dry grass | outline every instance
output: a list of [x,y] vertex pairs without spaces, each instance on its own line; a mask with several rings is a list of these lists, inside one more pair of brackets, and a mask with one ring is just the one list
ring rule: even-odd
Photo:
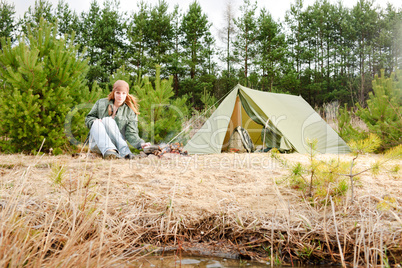
[[[25,266],[30,267],[109,267],[114,264],[134,260],[138,253],[132,251],[135,241],[132,236],[133,229],[131,224],[126,224],[124,219],[116,218],[109,214],[108,197],[109,183],[103,193],[97,191],[96,183],[86,171],[84,162],[81,169],[71,170],[58,182],[53,178],[61,173],[55,174],[51,167],[58,169],[59,163],[67,160],[61,158],[43,162],[43,157],[36,158],[19,155],[14,161],[12,156],[2,156],[2,163],[10,163],[6,170],[2,169],[1,192],[1,215],[0,266],[5,267]],[[106,178],[110,181],[111,168]],[[106,199],[102,202],[98,202],[99,199]]]
[[[279,263],[314,262],[344,262],[350,265],[402,263],[402,209],[402,186],[401,171],[393,168],[402,161],[387,162],[388,168],[375,175],[368,173],[360,177],[354,206],[346,199],[331,206],[330,196],[326,206],[314,207],[302,199],[301,193],[275,181],[287,175],[287,170],[283,168],[267,154],[224,154],[219,155],[184,157],[169,155],[162,159],[149,158],[130,161],[124,160],[80,159],[67,156],[50,156],[0,155],[0,235],[0,265],[12,267],[18,266],[37,267],[109,267],[113,265],[136,266],[135,260],[152,251],[165,249],[213,254],[220,252],[225,256],[240,256]],[[364,155],[357,168],[363,169],[380,156]],[[307,156],[297,154],[283,155],[290,162],[308,162]]]
[[[351,116],[351,120],[350,125],[353,126],[354,129],[357,129],[363,132],[369,133],[369,130],[366,124],[357,116],[353,114]],[[338,118],[333,118],[323,117],[324,119],[327,123],[333,129],[337,132],[339,132],[339,127]]]

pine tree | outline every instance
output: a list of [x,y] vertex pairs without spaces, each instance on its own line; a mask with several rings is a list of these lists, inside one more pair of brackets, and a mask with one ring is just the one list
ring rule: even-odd
[[90,83],[96,81],[103,87],[109,82],[108,80],[109,76],[115,72],[125,61],[126,56],[124,55],[126,51],[125,47],[124,34],[126,28],[126,24],[124,20],[125,16],[125,12],[119,12],[119,1],[115,0],[107,0],[103,2],[103,7],[101,8],[96,1],[91,2],[90,10],[86,13],[81,14],[82,20],[80,32],[81,36],[80,40],[88,49],[88,54],[90,67],[87,77]]
[[181,28],[182,30],[184,39],[182,45],[185,52],[186,62],[189,67],[190,71],[190,78],[193,80],[198,73],[202,72],[202,68],[200,68],[208,58],[209,53],[211,48],[210,44],[214,42],[210,40],[211,33],[210,32],[211,23],[209,23],[208,19],[206,14],[202,12],[202,8],[196,0],[190,4],[188,12],[183,17]]
[[169,56],[168,63],[166,68],[168,73],[173,74],[173,86],[176,97],[179,95],[179,77],[183,77],[185,74],[185,70],[183,60],[183,51],[180,45],[182,36],[182,33],[180,28],[180,24],[182,20],[182,15],[179,11],[179,7],[180,6],[176,5],[172,14],[173,19],[172,24],[172,34],[173,44],[172,51]]
[[[65,33],[66,34],[72,34],[73,31],[78,32],[79,30],[79,18],[76,12],[70,9],[69,4],[64,0],[60,0],[57,5],[56,10],[56,18],[58,22],[58,29],[60,37],[63,37]],[[76,43],[80,41],[79,40],[75,39]]]
[[222,70],[221,80],[225,86],[223,90],[225,93],[230,91],[238,82],[233,74],[234,67],[233,69],[234,60],[231,54],[231,45],[233,37],[235,33],[235,26],[233,20],[235,17],[233,4],[227,1],[223,15],[224,19],[224,23],[223,27],[219,31],[219,37],[226,47],[221,49],[220,57],[221,61],[226,63],[226,70]]
[[0,54],[0,63],[3,67],[0,71],[1,78],[4,82],[3,89],[0,94],[0,138],[1,136],[0,147],[2,151],[11,152],[29,152],[39,149],[42,142],[46,138],[43,149],[57,148],[62,149],[69,143],[64,133],[66,116],[72,107],[88,100],[91,96],[87,87],[85,77],[88,68],[87,61],[79,56],[77,47],[64,39],[57,37],[57,27],[47,22],[42,17],[37,28],[33,29],[28,28],[28,37],[20,36],[18,45],[14,46],[3,38],[2,43],[3,49]]
[[257,38],[257,45],[258,51],[257,64],[262,72],[262,91],[267,90],[272,92],[275,84],[278,84],[281,73],[281,69],[287,64],[285,56],[286,56],[287,50],[285,39],[285,35],[281,31],[280,24],[274,21],[270,13],[266,10],[262,8],[258,21],[259,34]]
[[250,0],[244,0],[243,4],[240,8],[241,12],[240,18],[233,20],[237,28],[237,35],[233,42],[234,50],[234,55],[240,65],[242,65],[242,69],[243,75],[239,77],[242,84],[246,86],[250,86],[248,82],[248,78],[250,71],[250,63],[255,56],[256,50],[255,46],[255,42],[257,38],[257,24],[255,15],[257,7],[257,2],[251,4]]
[[[152,69],[157,64],[162,66],[162,72],[166,66],[174,45],[173,39],[174,31],[172,23],[173,18],[172,14],[168,13],[168,4],[165,0],[161,0],[150,10],[149,31],[147,41],[148,54],[150,59],[149,65]],[[168,76],[165,70],[164,76]]]
[[188,13],[184,14],[181,26],[181,30],[183,35],[183,40],[182,45],[184,58],[183,62],[187,65],[190,72],[188,78],[183,80],[180,85],[179,95],[184,95],[191,94],[193,107],[199,106],[201,103],[200,99],[205,88],[206,88],[208,92],[211,92],[213,88],[210,82],[211,73],[213,73],[214,64],[211,58],[213,51],[212,47],[214,42],[210,30],[211,25],[206,14],[204,14],[200,5],[196,0],[189,5]]
[[[1,0],[0,3],[0,38],[2,37],[14,39],[12,35],[16,27],[14,20],[15,10],[15,6],[11,4],[8,4],[5,0]],[[0,51],[1,49],[2,48],[0,44]]]
[[358,99],[361,106],[365,101],[367,92],[370,91],[370,77],[371,71],[369,67],[371,64],[370,58],[372,58],[373,44],[376,31],[375,29],[379,17],[373,1],[369,0],[360,0],[352,9],[351,13],[356,47],[354,51],[358,60],[358,66],[360,78],[360,86],[358,94]]
[[24,12],[24,16],[21,20],[20,23],[22,26],[22,30],[27,36],[28,34],[28,29],[30,28],[34,28],[38,26],[39,26],[41,18],[43,18],[47,21],[51,23],[55,23],[56,22],[56,18],[54,14],[53,13],[53,6],[51,2],[47,0],[35,0],[35,2],[34,7],[30,6],[28,7],[28,11]]
[[148,73],[147,64],[148,66],[148,59],[146,53],[147,48],[146,43],[149,30],[149,15],[148,4],[141,0],[137,5],[139,9],[139,12],[133,14],[129,23],[127,34],[129,42],[128,48],[129,52],[129,60],[131,65],[134,69],[138,78]]
[[139,100],[140,109],[139,128],[141,135],[144,139],[149,140],[153,143],[167,142],[182,130],[182,119],[188,115],[188,109],[186,105],[186,97],[171,99],[174,94],[172,86],[173,78],[171,77],[167,80],[160,80],[160,66],[156,66],[155,88],[146,76],[142,81],[137,83],[134,87],[134,91],[136,96]]
[[384,75],[384,69],[381,72],[381,77],[375,76],[375,80],[373,82],[373,92],[369,92],[369,100],[367,100],[367,108],[363,108],[361,105],[357,104],[358,108],[357,114],[366,124],[370,132],[381,138],[382,144],[380,150],[388,149],[402,143],[402,79],[401,81],[402,71],[398,71],[398,77],[399,81],[395,79],[395,75],[393,72],[390,78],[386,78]]

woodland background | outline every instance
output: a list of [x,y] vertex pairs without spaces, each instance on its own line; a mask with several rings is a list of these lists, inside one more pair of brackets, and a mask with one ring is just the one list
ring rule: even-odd
[[[398,70],[402,68],[402,8],[389,5],[383,9],[370,0],[360,0],[353,8],[346,8],[340,3],[332,4],[328,1],[316,1],[312,6],[304,6],[302,1],[296,1],[287,12],[283,23],[274,20],[267,9],[257,10],[256,2],[245,0],[235,13],[230,3],[226,7],[224,24],[214,26],[220,29],[219,36],[212,36],[210,20],[196,0],[185,7],[176,6],[171,10],[167,1],[161,0],[155,5],[139,2],[137,12],[129,13],[122,11],[117,1],[92,2],[89,10],[78,14],[70,8],[67,2],[61,1],[56,7],[44,0],[37,0],[20,19],[16,19],[14,6],[2,0],[0,6],[1,65],[0,80],[2,84],[0,116],[4,119],[0,125],[1,149],[8,152],[38,149],[44,138],[48,138],[46,149],[63,146],[67,141],[56,141],[65,134],[66,124],[70,124],[72,133],[82,138],[85,134],[78,123],[86,113],[82,109],[71,115],[71,109],[85,103],[92,103],[108,93],[115,79],[122,78],[130,82],[131,87],[142,102],[142,115],[145,119],[140,128],[143,136],[149,136],[153,127],[155,143],[170,137],[183,128],[177,115],[166,109],[151,113],[150,106],[167,103],[181,109],[181,116],[190,116],[206,109],[223,97],[238,83],[257,90],[300,95],[317,110],[332,104],[341,108],[339,131],[342,137],[356,137],[360,131],[351,130],[349,126],[355,112],[363,117],[364,111],[372,117],[374,107],[383,107],[376,118],[369,119],[374,123],[385,115],[384,124],[393,124],[391,128],[394,136],[389,147],[400,144],[401,98],[401,84]],[[222,49],[217,45],[218,37],[224,45]],[[382,128],[379,133],[390,133],[389,129]],[[376,94],[375,85],[382,85],[380,91]],[[69,112],[71,120],[66,123]]]

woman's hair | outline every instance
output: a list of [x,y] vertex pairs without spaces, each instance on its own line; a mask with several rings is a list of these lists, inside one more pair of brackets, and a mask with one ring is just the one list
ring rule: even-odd
[[[108,100],[114,100],[114,94],[116,90],[120,88],[124,88],[127,92],[127,96],[125,100],[125,102],[136,114],[140,114],[139,111],[139,106],[137,100],[133,95],[129,94],[129,87],[128,83],[122,80],[118,80],[114,83],[112,92],[110,92],[108,96]],[[109,109],[109,115],[113,114],[112,113],[110,106]]]

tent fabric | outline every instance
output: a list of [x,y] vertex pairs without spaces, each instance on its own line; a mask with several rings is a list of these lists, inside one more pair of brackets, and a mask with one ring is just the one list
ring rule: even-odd
[[308,141],[317,140],[316,150],[321,153],[347,153],[351,151],[346,144],[339,136],[315,111],[302,97],[292,95],[266,92],[254,90],[240,85],[237,85],[222,102],[212,115],[195,135],[189,141],[184,148],[190,154],[206,154],[221,153],[223,148],[228,147],[224,143],[225,137],[229,129],[234,130],[241,121],[242,126],[253,136],[253,132],[259,132],[261,136],[261,126],[257,129],[251,129],[247,127],[248,123],[243,120],[232,120],[232,115],[239,113],[235,109],[236,103],[236,99],[240,100],[241,106],[248,118],[259,125],[261,125],[277,135],[281,135],[281,142],[287,149],[291,148],[300,153],[308,153],[309,149]]
[[[234,108],[238,90],[234,89],[222,102],[206,122],[194,135],[189,142],[185,145],[184,150],[191,154],[208,154],[221,153],[223,143],[229,124],[233,125],[230,119]],[[231,128],[234,129],[235,127]]]

